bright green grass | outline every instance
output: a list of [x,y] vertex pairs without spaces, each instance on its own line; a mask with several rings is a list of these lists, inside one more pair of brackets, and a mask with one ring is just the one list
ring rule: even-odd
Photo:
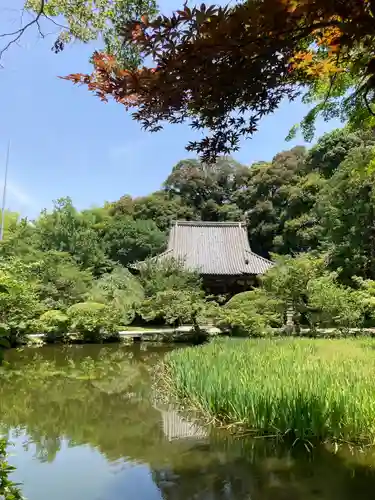
[[252,340],[231,339],[216,341],[202,346],[173,351],[167,355],[165,365],[167,375],[178,399],[199,410],[206,416],[227,424],[233,423],[252,430],[258,434],[288,434],[297,438],[339,439],[360,442],[375,442],[375,342],[371,340],[310,340],[306,339]]

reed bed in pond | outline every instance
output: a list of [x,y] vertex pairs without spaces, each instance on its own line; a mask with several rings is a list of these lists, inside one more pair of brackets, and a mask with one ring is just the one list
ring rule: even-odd
[[296,438],[325,440],[330,439],[375,443],[375,342],[370,339],[350,340],[267,339],[252,340],[229,339],[216,341],[202,346],[173,351],[166,356],[164,367],[166,376],[177,398],[207,416],[225,424],[236,424],[242,428],[246,428],[259,435],[281,435],[288,434]]

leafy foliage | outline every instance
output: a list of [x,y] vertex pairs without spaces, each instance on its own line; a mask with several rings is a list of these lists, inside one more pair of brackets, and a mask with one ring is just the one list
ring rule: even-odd
[[33,319],[41,312],[42,307],[38,299],[36,283],[30,279],[30,266],[18,260],[12,260],[14,261],[1,263],[0,268],[0,323],[3,331],[11,343],[16,343],[22,339],[22,334],[30,331]]
[[262,280],[264,288],[270,297],[284,302],[284,310],[291,308],[294,313],[294,321],[298,328],[301,323],[307,324],[313,331],[318,327],[336,327],[344,330],[353,327],[363,326],[366,309],[366,303],[365,296],[361,293],[349,288],[338,282],[336,273],[329,272],[322,257],[315,257],[309,254],[301,254],[295,258],[287,257],[277,257],[276,265],[265,274]]
[[191,272],[184,270],[182,263],[176,261],[172,258],[166,258],[161,260],[147,260],[138,266],[139,274],[139,278],[144,290],[146,298],[155,296],[159,292],[163,292],[166,290],[176,291],[183,290],[196,290],[201,288],[201,280],[198,273]]
[[69,320],[68,316],[59,310],[48,310],[40,316],[36,323],[37,328],[41,333],[45,333],[47,341],[54,341],[63,339],[68,332],[69,324]]
[[253,290],[237,294],[234,296],[225,304],[224,309],[235,312],[244,311],[254,312],[259,315],[263,316],[268,324],[273,327],[277,327],[282,326],[284,320],[283,316],[284,312],[284,306],[283,301],[277,298],[276,299],[267,294],[265,290],[261,288],[258,288]]
[[229,157],[222,157],[217,160],[216,165],[208,165],[199,161],[194,159],[184,160],[177,163],[164,183],[164,187],[169,196],[180,198],[186,206],[194,207],[196,218],[203,220],[221,221],[230,220],[239,220],[243,214],[240,209],[234,202],[233,197],[233,193],[244,187],[248,174],[248,169],[236,161]]
[[284,306],[283,302],[270,296],[262,289],[257,289],[246,292],[239,293],[230,299],[220,310],[216,321],[219,327],[225,331],[229,331],[233,335],[240,336],[263,337],[271,334],[271,327],[281,327],[284,322]]
[[[228,157],[222,157],[214,166],[194,159],[183,160],[175,166],[159,191],[140,198],[122,197],[117,201],[79,211],[68,197],[58,200],[50,211],[44,210],[36,220],[20,219],[18,215],[6,212],[4,240],[0,244],[0,266],[1,337],[3,345],[22,341],[26,332],[43,329],[51,339],[58,336],[66,313],[71,319],[72,307],[78,304],[76,328],[82,338],[103,339],[119,328],[134,322],[191,323],[214,322],[231,331],[247,335],[259,335],[283,324],[288,306],[294,307],[296,323],[314,328],[328,325],[344,329],[352,325],[373,324],[375,318],[372,293],[366,287],[374,277],[375,240],[373,236],[374,204],[374,134],[367,132],[355,132],[346,128],[324,135],[309,152],[302,146],[277,154],[271,162],[258,162],[247,167]],[[182,264],[166,257],[152,258],[164,250],[171,221],[179,218],[212,221],[246,220],[252,250],[267,257],[277,252],[276,266],[267,273],[259,290],[239,294],[221,308],[202,294],[202,281],[198,274],[184,271]],[[86,302],[97,305],[82,306]]]
[[159,191],[147,196],[133,199],[129,196],[123,196],[118,201],[113,203],[109,211],[114,215],[120,214],[132,217],[136,220],[140,219],[154,222],[159,229],[164,232],[169,229],[171,222],[178,219],[185,220],[195,220],[196,216],[195,206],[185,204],[181,197],[172,195],[163,191]]
[[[156,12],[156,4],[154,0],[97,0],[86,2],[79,0],[25,0],[25,9],[36,13],[43,21],[52,23],[55,28],[59,27],[59,32],[53,48],[56,53],[62,51],[66,44],[78,40],[84,42],[88,42],[99,39],[104,41],[104,48],[106,52],[115,56],[120,61],[134,67],[140,62],[140,55],[138,51],[123,42],[121,34],[123,25],[134,18],[146,14],[153,16]],[[64,25],[60,22],[63,17]]]
[[192,324],[198,330],[200,324],[204,324],[214,315],[216,303],[208,302],[201,287],[201,279],[197,273],[186,271],[181,263],[169,258],[158,261],[149,260],[144,262],[138,267],[139,273],[139,279],[143,286],[145,296],[137,310],[141,318],[146,321],[161,322],[178,325],[184,323]]
[[88,296],[91,301],[109,305],[118,311],[121,311],[121,325],[126,325],[132,322],[134,319],[136,311],[144,296],[144,290],[140,283],[128,270],[121,267],[117,267],[109,274],[105,274],[95,281]]
[[125,266],[161,252],[164,248],[165,244],[165,234],[159,230],[155,223],[151,220],[139,220],[128,217],[116,216],[107,221],[101,232],[103,235],[102,239],[106,255],[113,261],[120,263]]
[[122,318],[120,311],[100,303],[90,302],[85,302],[72,305],[67,312],[70,322],[71,331],[79,333],[84,341],[101,341],[117,335]]
[[7,458],[7,443],[5,439],[0,438],[0,496],[5,500],[24,500],[20,490],[16,484],[9,478],[10,474],[16,469],[8,463]]
[[92,274],[88,270],[84,270],[80,268],[73,257],[68,253],[52,251],[41,252],[40,259],[34,263],[35,273],[38,278],[38,296],[46,308],[51,309],[65,309],[77,302],[83,300],[91,286],[93,278]]
[[374,221],[375,199],[374,195],[375,167],[373,148],[367,147],[362,147],[353,150],[341,164],[322,192],[317,209],[322,222],[322,226],[329,251],[329,258],[334,269],[341,269],[341,278],[348,282],[354,274],[365,278],[374,279],[375,251],[375,232]]
[[129,66],[124,70],[111,54],[94,53],[94,71],[91,75],[73,74],[66,78],[76,83],[83,83],[105,102],[110,97],[129,108],[137,108],[133,116],[145,128],[152,131],[160,130],[164,122],[179,123],[188,120],[193,128],[210,132],[200,141],[190,143],[187,149],[199,152],[205,161],[214,162],[217,156],[238,149],[240,136],[250,136],[256,132],[259,120],[265,115],[275,111],[283,99],[293,100],[307,86],[305,102],[316,103],[302,122],[302,132],[310,140],[314,133],[314,124],[317,117],[348,119],[352,127],[374,124],[373,104],[375,84],[373,52],[375,41],[374,22],[374,6],[372,1],[274,0],[251,1],[224,7],[202,5],[191,8],[186,5],[169,16],[161,15],[152,20],[145,16],[126,25],[123,30],[125,39],[136,47],[146,56],[152,56],[154,66],[135,69]]
[[218,317],[217,324],[224,332],[228,332],[232,335],[237,336],[260,337],[264,337],[273,333],[266,318],[260,314],[257,313],[255,309],[249,306],[245,309],[238,309],[230,308],[221,310]]
[[315,312],[309,313],[310,324],[318,323],[321,326],[337,327],[344,330],[353,327],[362,326],[365,312],[365,303],[363,295],[350,289],[336,282],[332,275],[322,277],[314,280],[308,284],[309,306]]
[[169,289],[164,291],[159,291],[153,296],[145,299],[140,306],[138,311],[142,318],[147,321],[161,320],[168,324],[180,325],[181,324],[192,324],[197,331],[200,325],[206,324],[208,319],[212,317],[215,311],[215,303],[206,301],[204,292],[201,290],[186,289],[176,290]]
[[318,141],[309,151],[307,157],[307,168],[318,172],[326,178],[330,178],[336,171],[340,165],[350,153],[350,151],[360,147],[370,147],[375,145],[375,137],[373,133],[369,131],[359,131],[355,133],[346,128],[344,129],[337,129],[329,133],[323,135]]
[[262,283],[266,291],[277,299],[284,301],[285,305],[291,304],[294,308],[299,309],[305,307],[305,296],[307,292],[308,285],[311,281],[321,277],[325,271],[325,264],[322,258],[307,254],[302,254],[295,258],[288,256],[276,257],[276,265],[269,270],[262,278]]
[[108,259],[105,254],[103,246],[98,234],[95,230],[89,217],[84,214],[78,212],[73,205],[71,198],[61,198],[55,202],[53,210],[50,214],[45,209],[37,220],[36,229],[37,246],[41,251],[57,251],[70,253],[81,267],[93,269],[96,273],[104,270],[109,264]]

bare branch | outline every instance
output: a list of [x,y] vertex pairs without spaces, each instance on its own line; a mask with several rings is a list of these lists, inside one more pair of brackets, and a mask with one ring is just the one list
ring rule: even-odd
[[36,23],[38,30],[39,33],[42,38],[46,37],[45,36],[41,30],[40,24],[38,20],[37,19]]
[[54,19],[47,15],[43,13],[43,17],[47,19],[58,27],[67,30],[69,30],[69,27],[61,24],[55,21]]
[[39,23],[40,18],[43,16],[44,12],[45,0],[41,0],[41,6],[35,18],[28,23],[26,25],[15,31],[10,33],[0,34],[0,38],[9,37],[13,36],[14,38],[8,42],[4,48],[0,52],[0,60],[3,55],[12,45],[17,43],[28,28],[35,24],[37,25],[40,34],[43,38],[44,36],[41,31]]

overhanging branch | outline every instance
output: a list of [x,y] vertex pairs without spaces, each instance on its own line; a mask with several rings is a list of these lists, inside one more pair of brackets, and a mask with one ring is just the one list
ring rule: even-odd
[[45,0],[41,0],[41,5],[36,17],[29,22],[24,26],[17,30],[13,32],[8,33],[0,34],[0,38],[13,37],[5,46],[4,48],[0,50],[0,60],[5,52],[14,44],[18,42],[25,32],[28,29],[35,24],[38,28],[40,35],[43,36],[41,31],[39,22],[41,17],[44,15]]

